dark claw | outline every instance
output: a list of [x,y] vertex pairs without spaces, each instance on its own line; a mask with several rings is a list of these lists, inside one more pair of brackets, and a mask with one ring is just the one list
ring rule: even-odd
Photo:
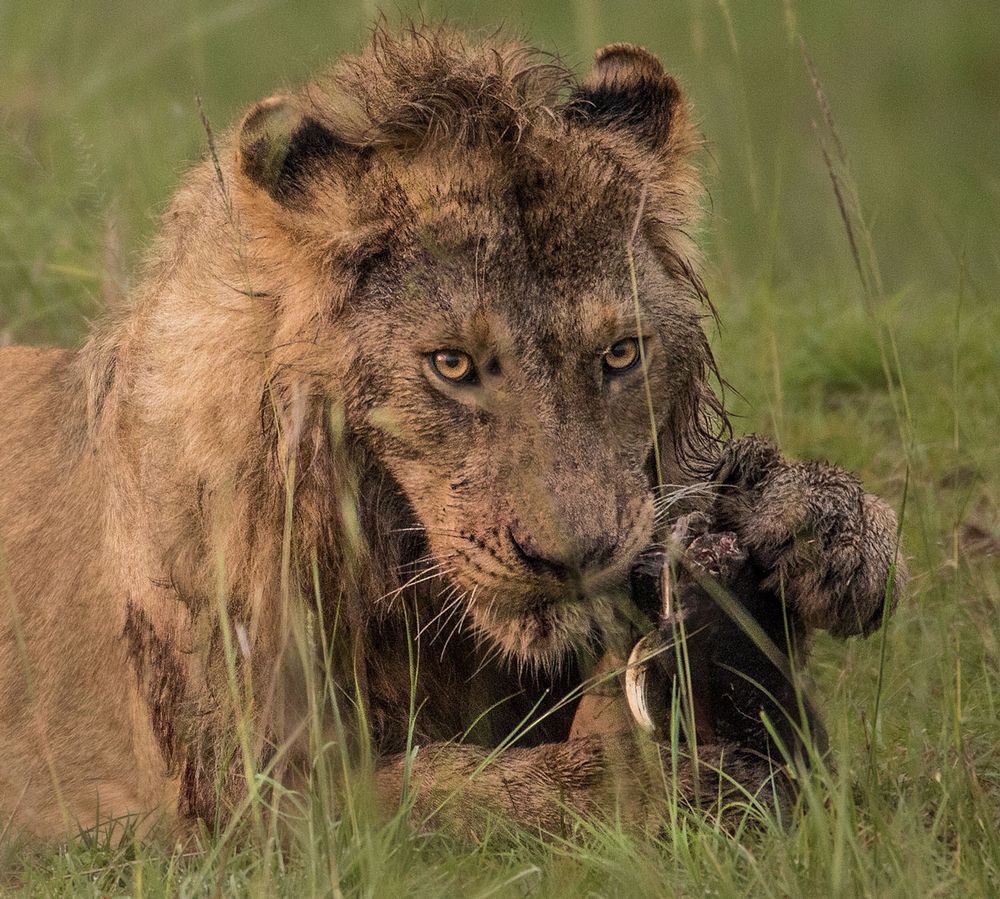
[[630,592],[633,600],[641,610],[655,620],[658,619],[662,605],[663,578],[669,563],[667,552],[662,547],[654,547],[641,554],[633,565],[630,574]]

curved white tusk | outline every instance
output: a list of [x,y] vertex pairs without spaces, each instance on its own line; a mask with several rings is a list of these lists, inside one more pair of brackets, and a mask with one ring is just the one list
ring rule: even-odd
[[625,672],[625,693],[630,711],[634,719],[641,728],[649,733],[654,733],[657,727],[651,715],[647,699],[646,677],[649,664],[648,658],[653,650],[650,637],[659,637],[655,631],[638,641],[631,652]]
[[[647,677],[651,659],[658,650],[662,651],[663,642],[658,630],[653,630],[636,643],[629,657],[625,673],[625,694],[631,714],[638,725],[649,733],[654,733],[658,727],[649,706],[649,696]],[[665,564],[661,574],[661,622],[670,621],[674,614],[673,590],[669,563]]]

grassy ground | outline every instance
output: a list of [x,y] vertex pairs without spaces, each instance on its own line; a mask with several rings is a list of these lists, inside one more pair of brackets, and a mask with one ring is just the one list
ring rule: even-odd
[[[462,2],[448,5],[455,22],[496,25],[501,15],[582,66],[593,47],[610,40],[638,40],[660,53],[690,91],[712,149],[705,162],[713,200],[706,238],[712,293],[725,325],[715,341],[723,373],[741,394],[730,401],[740,429],[768,432],[792,455],[827,458],[861,471],[870,487],[905,508],[904,541],[913,576],[910,597],[880,642],[819,642],[813,666],[839,766],[806,801],[797,822],[733,840],[701,822],[681,822],[663,843],[633,842],[612,828],[563,845],[497,839],[475,849],[326,813],[319,798],[301,845],[283,852],[264,837],[222,842],[180,856],[156,847],[84,839],[56,852],[0,837],[0,887],[41,895],[276,893],[280,894],[538,896],[683,894],[994,895],[1000,890],[1000,444],[996,437],[1000,404],[1000,254],[995,240],[1000,217],[1000,58],[994,48],[1000,9],[988,0],[967,3],[961,15],[929,0],[847,7],[817,2],[727,5],[726,0],[604,8],[594,0],[544,0],[515,8]],[[181,170],[203,150],[195,93],[217,126],[233,119],[245,105],[359,43],[374,11],[363,3],[187,2],[174,4],[0,2],[0,341],[76,343],[107,292],[119,293]],[[798,35],[804,37],[826,90],[849,161],[841,159],[803,60]],[[846,208],[839,209],[819,142],[828,148]],[[853,256],[844,227],[845,211],[860,250]]]

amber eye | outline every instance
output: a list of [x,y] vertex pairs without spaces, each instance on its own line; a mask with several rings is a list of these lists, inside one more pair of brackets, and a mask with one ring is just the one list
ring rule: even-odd
[[632,369],[640,360],[641,356],[638,338],[629,338],[618,341],[603,352],[603,365],[606,373],[613,374],[622,374]]
[[446,349],[433,352],[428,356],[432,369],[446,381],[466,383],[474,381],[476,376],[476,370],[472,359],[467,353],[457,350]]

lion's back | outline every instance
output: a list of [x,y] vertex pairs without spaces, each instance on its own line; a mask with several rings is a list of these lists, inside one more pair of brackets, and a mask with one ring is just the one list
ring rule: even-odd
[[55,486],[60,469],[65,469],[66,431],[82,429],[86,423],[80,415],[76,421],[68,413],[74,406],[67,399],[66,383],[75,353],[62,349],[14,346],[0,349],[0,469],[3,473],[3,489],[0,493],[0,532],[5,544],[19,541],[19,532],[44,511],[46,494]]
[[[30,825],[36,831],[58,834],[64,825],[63,813],[87,819],[94,796],[93,780],[111,780],[94,758],[114,759],[114,766],[123,766],[126,757],[116,744],[95,747],[85,738],[97,719],[116,717],[115,706],[122,706],[122,672],[108,622],[114,619],[101,586],[102,495],[95,455],[88,441],[84,393],[74,373],[76,353],[67,350],[11,347],[0,349],[0,685],[0,818]],[[127,739],[128,722],[119,720],[117,727]],[[107,790],[109,799],[122,789],[116,783]]]

